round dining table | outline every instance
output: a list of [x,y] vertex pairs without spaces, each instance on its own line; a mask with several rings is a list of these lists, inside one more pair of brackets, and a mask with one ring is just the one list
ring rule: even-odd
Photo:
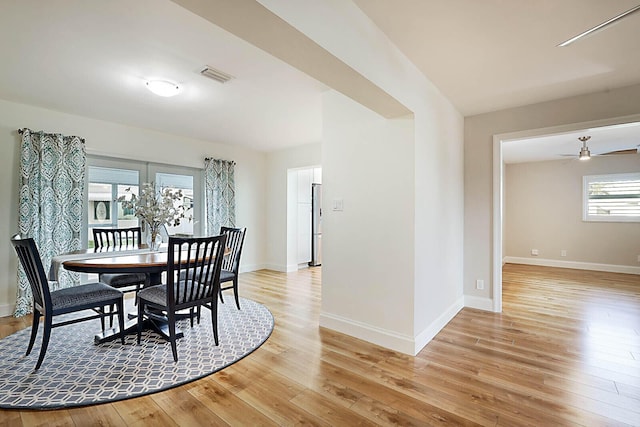
[[[129,249],[125,251],[111,250],[112,256],[109,256],[109,252],[103,252],[94,249],[80,250],[67,255],[71,258],[61,262],[65,270],[83,273],[144,273],[146,278],[144,287],[161,284],[162,280],[162,273],[168,269],[168,253],[164,251],[152,251],[144,246],[139,248]],[[168,325],[156,318],[147,318],[144,322],[143,328],[152,328],[165,338],[169,337]],[[95,342],[100,343],[110,341],[119,337],[118,328],[111,328],[95,335]],[[137,333],[137,313],[129,313],[129,319],[125,325],[125,334],[132,334]],[[180,338],[184,335],[177,330],[176,338]]]
[[[107,256],[93,257],[99,252],[92,249],[81,251],[72,252],[79,257],[67,260],[62,262],[63,267],[67,270],[76,272],[87,273],[142,273],[146,274],[147,280],[145,286],[160,284],[162,273],[167,270],[168,255],[166,251],[157,251],[153,252],[145,248],[141,248],[139,253],[126,253],[118,254],[118,251],[112,251],[113,256]],[[87,256],[87,258],[81,258],[83,251]]]
[[[111,248],[103,249],[89,249],[76,251],[63,255],[64,259],[61,263],[65,270],[83,273],[144,273],[146,278],[144,287],[157,285],[162,283],[162,273],[168,269],[168,254],[165,247],[158,251],[151,251],[145,244],[138,247],[128,247],[124,250],[115,250]],[[159,334],[168,339],[169,335],[168,325],[155,316],[145,319],[143,327],[155,329]],[[95,342],[100,343],[113,340],[119,337],[117,328],[111,328],[95,336]],[[129,320],[125,326],[125,334],[137,333],[137,313],[129,313]],[[182,332],[176,331],[176,338],[182,338]],[[230,248],[225,248],[224,257],[230,253]]]

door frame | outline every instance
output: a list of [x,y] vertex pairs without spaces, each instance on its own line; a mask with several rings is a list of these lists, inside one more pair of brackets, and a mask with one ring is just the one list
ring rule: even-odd
[[589,121],[556,126],[493,135],[493,205],[492,222],[493,226],[492,241],[492,311],[497,312],[502,312],[502,276],[503,254],[503,227],[504,191],[504,162],[502,152],[503,142],[518,139],[540,137],[552,134],[571,132],[592,128],[640,122],[640,114]]

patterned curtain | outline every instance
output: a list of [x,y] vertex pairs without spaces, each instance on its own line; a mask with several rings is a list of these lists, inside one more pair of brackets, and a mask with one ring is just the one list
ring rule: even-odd
[[[76,136],[66,136],[22,129],[18,131],[21,135],[21,160],[19,186],[19,232],[24,236],[34,238],[40,253],[45,271],[48,271],[53,256],[81,248],[81,239],[84,183],[86,156],[84,140]],[[23,316],[31,311],[31,290],[25,275],[20,266],[18,273],[18,286],[15,316]],[[78,274],[61,274],[58,282],[50,283],[54,288],[71,286],[78,281]]]
[[221,226],[235,227],[235,187],[234,170],[235,162],[207,158],[205,161],[205,202],[206,228],[205,230],[207,235],[218,235]]

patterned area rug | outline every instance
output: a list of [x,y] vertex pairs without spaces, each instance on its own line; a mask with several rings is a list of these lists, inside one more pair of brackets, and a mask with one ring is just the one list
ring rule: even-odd
[[53,329],[48,350],[41,368],[37,372],[33,371],[39,354],[42,326],[31,354],[25,357],[31,327],[0,340],[0,409],[52,409],[110,402],[150,394],[187,383],[211,374],[245,357],[266,341],[273,329],[274,321],[271,313],[266,307],[251,300],[241,298],[241,310],[237,310],[234,303],[219,304],[218,322],[219,345],[215,347],[209,310],[203,310],[201,323],[191,328],[188,319],[180,321],[179,326],[185,336],[178,340],[178,362],[174,364],[170,344],[153,331],[144,331],[140,346],[136,342],[135,334],[126,337],[124,347],[119,340],[94,346],[94,334],[100,330],[99,319]]

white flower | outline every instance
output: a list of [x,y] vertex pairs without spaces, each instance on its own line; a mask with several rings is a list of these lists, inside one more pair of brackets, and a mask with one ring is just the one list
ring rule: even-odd
[[155,187],[152,183],[144,183],[140,190],[140,195],[138,196],[131,192],[131,188],[127,188],[124,192],[131,193],[131,197],[129,200],[125,194],[116,200],[122,203],[123,209],[132,209],[135,216],[141,220],[143,226],[148,224],[153,240],[159,232],[160,227],[164,225],[177,226],[180,224],[180,220],[185,217],[185,209],[184,205],[178,203],[182,201],[182,190],[173,191],[170,189],[166,189],[162,192],[156,192]]

